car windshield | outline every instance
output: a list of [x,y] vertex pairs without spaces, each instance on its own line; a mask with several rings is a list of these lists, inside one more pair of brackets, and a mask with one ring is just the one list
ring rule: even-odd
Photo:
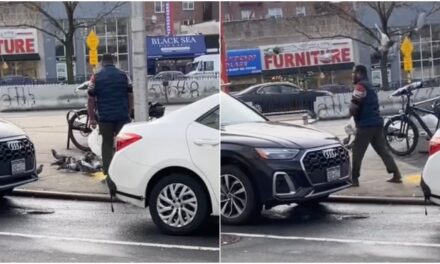
[[199,61],[192,63],[191,66],[191,71],[197,71],[198,70],[199,62]]
[[226,94],[222,93],[221,98],[221,126],[244,123],[265,122],[266,120],[265,118],[258,114],[253,110],[245,105],[240,101]]
[[254,85],[247,88],[236,93],[238,95],[246,94],[247,93],[255,88],[256,87],[261,85],[259,84],[255,85]]

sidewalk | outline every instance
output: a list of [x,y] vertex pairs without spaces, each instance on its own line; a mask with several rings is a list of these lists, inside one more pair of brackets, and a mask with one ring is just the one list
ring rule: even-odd
[[54,160],[50,149],[55,149],[58,153],[69,155],[76,157],[81,157],[83,153],[75,148],[72,143],[70,151],[66,149],[67,135],[67,125],[65,116],[67,111],[41,111],[37,112],[7,113],[2,113],[1,117],[17,125],[25,130],[33,142],[35,146],[38,164],[45,165],[38,181],[23,186],[17,187],[20,189],[46,191],[82,193],[107,194],[107,186],[100,182],[100,178],[90,176],[86,174],[56,170],[56,166],[49,166]]
[[[389,183],[385,181],[392,175],[387,174],[385,166],[380,158],[370,146],[367,151],[362,165],[360,181],[360,187],[356,188],[350,188],[333,195],[350,196],[389,197],[422,198],[423,194],[420,185],[421,173],[428,158],[427,153],[421,153],[416,150],[409,156],[404,157],[394,156],[397,165],[401,171],[403,178],[403,184]],[[344,127],[349,121],[349,119],[340,119],[342,120],[324,121],[318,121],[310,125],[311,127],[325,131],[337,136],[341,139],[346,137]],[[297,124],[303,124],[303,120],[290,120],[285,122]]]

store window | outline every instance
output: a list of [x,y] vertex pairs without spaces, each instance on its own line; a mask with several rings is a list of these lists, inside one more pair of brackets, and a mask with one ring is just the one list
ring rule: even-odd
[[183,2],[182,3],[182,10],[187,11],[193,11],[194,9],[194,1],[185,1]]
[[154,7],[155,13],[164,13],[165,9],[164,8],[164,3],[161,1],[155,1],[154,3]]

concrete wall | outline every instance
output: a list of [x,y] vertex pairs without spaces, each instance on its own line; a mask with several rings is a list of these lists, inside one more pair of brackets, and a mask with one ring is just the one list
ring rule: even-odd
[[182,79],[178,80],[170,81],[167,88],[168,94],[167,92],[168,98],[165,97],[165,90],[162,81],[158,80],[149,81],[148,84],[149,89],[148,92],[148,96],[150,101],[158,101],[162,103],[187,103],[195,101],[199,99],[219,92],[219,75],[209,75],[211,76],[206,76],[187,78]]
[[0,86],[0,111],[38,110],[51,109],[74,109],[83,107],[86,103],[86,94],[75,94],[74,90],[78,85],[62,85],[56,84],[54,85],[33,85],[11,86]]
[[[320,119],[324,119],[344,118],[349,117],[349,108],[352,95],[350,92],[345,94],[335,94],[331,96],[318,97],[314,104],[314,109]],[[379,91],[378,95],[380,104],[380,110],[382,115],[388,115],[397,114],[402,107],[402,97],[394,97],[390,98],[390,96],[393,91]],[[425,88],[417,90],[412,98],[414,103],[434,98],[435,97],[440,96],[440,87],[434,87],[430,88]]]
[[[75,94],[74,90],[78,85],[70,85],[55,84],[51,85],[32,85],[10,86],[0,86],[0,111],[46,110],[53,109],[76,109],[84,107],[87,101],[86,93],[82,92]],[[168,95],[168,101],[165,95],[162,81],[151,81],[148,83],[149,97],[149,101],[158,101],[162,103],[179,104],[183,104],[190,103],[215,93],[219,92],[219,80],[218,76],[205,76],[203,77],[197,77],[179,80],[169,82]]]

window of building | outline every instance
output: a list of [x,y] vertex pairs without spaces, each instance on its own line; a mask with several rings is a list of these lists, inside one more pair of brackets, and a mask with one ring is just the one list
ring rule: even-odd
[[305,6],[299,6],[297,7],[296,8],[296,15],[299,16],[306,16],[306,10]]
[[251,17],[252,11],[250,10],[242,10],[241,12],[241,16],[242,20],[249,20]]
[[188,20],[183,20],[183,25],[189,26],[190,25],[194,25],[195,24],[195,20],[193,19],[186,19]]
[[185,1],[183,2],[182,3],[182,10],[186,11],[190,11],[194,10],[194,1]]
[[231,17],[229,13],[226,13],[225,16],[225,21],[231,21]]
[[164,13],[165,9],[164,7],[164,3],[161,1],[155,1],[154,3],[154,7],[155,13]]
[[[100,29],[98,36],[100,41],[98,48],[98,58],[100,59],[104,53],[109,53],[114,55],[115,61],[115,65],[119,68],[124,71],[129,71],[129,60],[128,51],[129,53],[128,45],[129,41],[127,33],[128,33],[128,22],[127,18],[106,18],[101,21],[93,27],[87,29],[87,33],[88,32],[93,29],[98,32],[98,29]],[[85,63],[86,63],[85,67],[87,70],[86,75],[89,76],[92,72],[92,67],[88,64],[89,60],[88,50],[86,48],[85,55],[86,58]]]
[[273,8],[269,8],[268,11],[268,17],[282,18],[283,16],[283,12],[281,8],[277,7]]

